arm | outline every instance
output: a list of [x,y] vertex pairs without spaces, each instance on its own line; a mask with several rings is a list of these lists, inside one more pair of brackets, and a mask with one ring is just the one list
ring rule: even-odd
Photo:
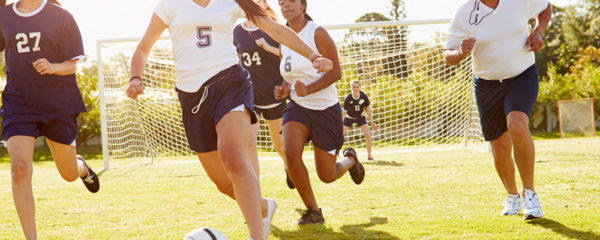
[[552,6],[549,2],[547,8],[540,13],[537,18],[537,24],[535,28],[527,39],[526,43],[529,51],[537,51],[543,46],[543,42],[542,35],[547,27],[552,15]]
[[459,50],[451,49],[445,50],[443,53],[444,60],[447,65],[457,65],[465,58],[470,55],[473,49],[476,42],[476,38],[466,38],[462,40],[460,48]]
[[77,60],[71,60],[65,61],[61,63],[50,63],[46,58],[42,58],[33,62],[33,66],[39,74],[44,75],[50,75],[52,74],[62,76],[66,76],[70,75],[75,74],[76,68]]
[[276,100],[282,100],[288,97],[290,92],[290,85],[288,82],[284,81],[281,83],[283,84],[279,86],[275,86],[274,93]]
[[370,105],[369,107],[366,107],[365,110],[367,113],[367,118],[368,122],[370,122],[373,129],[373,130],[377,131],[378,129],[378,128],[375,123],[374,124],[372,113]]
[[131,74],[130,76],[134,79],[131,79],[129,87],[127,90],[127,94],[131,99],[136,99],[138,95],[143,93],[145,87],[142,82],[141,78],[146,65],[148,56],[152,48],[155,43],[160,37],[162,33],[168,26],[154,13],[148,27],[142,39],[138,45],[132,57],[131,64]]
[[276,41],[289,47],[296,52],[300,54],[308,59],[312,62],[314,67],[320,71],[318,72],[328,72],[332,70],[332,61],[328,59],[324,58],[317,52],[316,52],[301,39],[294,31],[289,28],[282,25],[274,21],[270,18],[266,16],[258,17],[256,25]]
[[282,56],[280,47],[275,47],[270,45],[264,38],[259,38],[261,39],[256,40],[256,44],[260,47],[261,47],[266,51],[279,57],[280,59]]
[[346,117],[347,112],[344,108],[343,110],[342,117],[342,123],[345,119],[345,115]]
[[296,81],[295,88],[296,94],[302,97],[321,90],[327,87],[335,82],[341,78],[341,69],[340,65],[336,46],[334,42],[328,34],[324,28],[320,27],[316,29],[315,36],[315,42],[317,47],[324,57],[333,61],[333,69],[329,72],[325,73],[320,79],[306,86],[300,81]]

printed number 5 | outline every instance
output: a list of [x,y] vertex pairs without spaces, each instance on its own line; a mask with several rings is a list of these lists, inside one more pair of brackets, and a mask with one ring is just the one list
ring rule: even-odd
[[204,48],[209,46],[212,44],[211,37],[210,33],[206,33],[212,31],[212,27],[210,26],[199,26],[201,27],[197,27],[197,36],[198,40],[197,45],[198,48]]

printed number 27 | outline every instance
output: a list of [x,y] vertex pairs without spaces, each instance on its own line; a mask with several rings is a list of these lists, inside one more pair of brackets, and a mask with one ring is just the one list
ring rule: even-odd
[[211,30],[212,32],[212,27],[210,26],[199,26],[201,27],[197,27],[197,36],[198,40],[197,45],[198,48],[202,48],[209,47],[212,43],[210,32]]

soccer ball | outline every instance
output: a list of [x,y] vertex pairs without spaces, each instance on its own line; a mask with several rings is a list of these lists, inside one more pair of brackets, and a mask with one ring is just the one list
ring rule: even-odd
[[226,236],[218,230],[210,228],[200,228],[192,231],[187,234],[183,239],[184,240],[228,240]]

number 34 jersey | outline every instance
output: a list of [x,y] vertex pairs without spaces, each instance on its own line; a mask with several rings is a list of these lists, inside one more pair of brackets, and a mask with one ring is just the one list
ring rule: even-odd
[[271,46],[276,48],[280,45],[265,33],[257,28],[249,29],[243,26],[243,24],[239,24],[234,30],[234,44],[237,48],[238,53],[240,57],[240,61],[243,66],[250,74],[251,80],[253,84],[254,92],[254,103],[258,106],[266,106],[281,102],[274,99],[274,87],[282,84],[283,79],[280,74],[279,69],[280,60],[278,56],[266,51],[261,47],[256,44],[256,40],[263,38]]
[[33,66],[33,62],[39,59],[45,58],[51,63],[60,63],[70,60],[74,60],[82,58],[84,54],[82,40],[79,29],[72,15],[60,6],[43,1],[40,7],[34,11],[25,13],[18,10],[15,3],[0,8],[0,51],[5,50],[7,84],[2,95],[2,115],[7,116],[11,114],[29,114],[50,113],[58,115],[71,115],[86,111],[74,74],[66,76],[52,75],[41,75]]
[[235,48],[232,44],[233,40],[233,30],[237,20],[246,16],[239,5],[233,0],[210,0],[207,6],[203,7],[191,0],[160,0],[154,11],[155,15],[159,17],[168,27],[172,41],[172,48],[176,72],[176,87],[185,92],[197,92],[206,81],[219,72],[239,62]]

